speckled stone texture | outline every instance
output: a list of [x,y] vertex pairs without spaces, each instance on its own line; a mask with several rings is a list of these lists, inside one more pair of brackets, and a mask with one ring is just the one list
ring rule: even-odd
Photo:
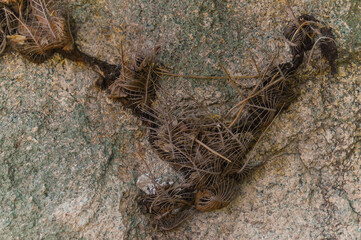
[[[96,91],[93,86],[98,74],[78,64],[74,64],[57,56],[42,65],[31,64],[13,52],[7,51],[0,59],[0,239],[361,239],[361,141],[361,100],[360,55],[361,51],[360,0],[302,0],[292,5],[295,14],[310,13],[334,28],[340,53],[337,76],[330,75],[326,64],[317,61],[302,69],[299,77],[302,81],[300,95],[290,108],[276,119],[262,140],[250,154],[254,159],[268,162],[241,185],[241,194],[226,209],[196,215],[175,231],[166,233],[154,232],[145,216],[141,214],[136,202],[139,190],[136,186],[137,177],[151,170],[164,175],[172,174],[151,150],[139,121],[117,103],[107,100],[104,93]],[[146,46],[161,45],[160,61],[175,73],[205,75],[224,75],[217,60],[218,56],[232,75],[254,74],[256,70],[250,61],[252,53],[261,67],[268,63],[273,54],[279,51],[281,61],[291,59],[282,36],[282,28],[293,18],[284,1],[188,0],[179,1],[169,0],[150,1],[140,0],[82,0],[70,2],[70,10],[76,24],[77,42],[83,51],[113,63],[121,61],[121,44],[126,54]],[[216,108],[236,94],[230,85],[224,80],[211,81],[191,80],[180,78],[164,78],[162,84],[179,100],[186,91]],[[239,80],[238,84],[243,87],[251,86],[255,82]],[[151,169],[145,167],[143,162],[147,162]]]

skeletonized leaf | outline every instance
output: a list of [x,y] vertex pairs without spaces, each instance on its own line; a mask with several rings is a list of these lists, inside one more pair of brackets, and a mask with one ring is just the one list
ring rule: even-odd
[[323,23],[319,21],[314,17],[306,14],[302,14],[297,20],[298,22],[287,26],[284,31],[284,35],[286,39],[290,46],[291,52],[293,56],[293,64],[297,67],[303,62],[304,52],[311,51],[310,59],[314,49],[318,44],[321,49],[321,55],[328,61],[333,74],[337,72],[335,62],[338,56],[336,43],[335,42],[335,38],[333,34],[332,28],[327,26]]
[[196,195],[195,202],[195,206],[197,210],[204,212],[210,211],[222,208],[227,206],[234,198],[238,192],[238,185],[231,179],[227,178],[220,181],[215,185],[209,188],[198,191]]
[[151,103],[155,97],[155,93],[157,88],[157,83],[158,77],[153,70],[156,68],[157,64],[155,60],[155,56],[156,52],[152,51],[153,52],[147,52],[138,57],[133,63],[123,63],[122,67],[122,71],[119,77],[109,86],[108,90],[109,94],[109,98],[119,100],[123,103],[125,107],[132,109],[134,113],[141,115],[147,107],[149,107]]
[[6,37],[5,33],[1,30],[0,41],[0,55],[3,53],[5,49],[7,44]]
[[18,15],[18,16],[9,10],[6,10],[8,20],[10,17],[14,18],[18,26],[16,35],[20,35],[24,37],[26,41],[18,41],[19,37],[9,39],[12,47],[21,53],[26,58],[33,62],[40,63],[48,59],[56,49],[70,50],[73,48],[74,44],[73,38],[71,34],[68,15],[66,11],[62,6],[62,1],[44,0],[30,0],[26,11]]

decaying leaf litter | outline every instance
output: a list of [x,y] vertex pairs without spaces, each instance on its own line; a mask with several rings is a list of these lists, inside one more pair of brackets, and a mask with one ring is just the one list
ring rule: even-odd
[[[143,194],[139,203],[144,212],[150,216],[151,221],[158,230],[170,230],[178,226],[196,211],[205,212],[225,207],[237,196],[240,182],[263,163],[255,163],[246,156],[254,147],[280,111],[285,109],[297,97],[297,88],[301,80],[297,79],[295,74],[305,59],[305,54],[309,53],[308,62],[312,57],[315,48],[319,47],[322,55],[329,63],[332,73],[336,73],[337,49],[332,29],[312,16],[303,14],[285,28],[284,35],[290,46],[292,58],[290,62],[278,64],[271,58],[267,67],[261,71],[257,65],[257,75],[239,78],[257,78],[257,84],[246,96],[242,95],[234,81],[220,61],[220,63],[227,77],[183,76],[178,77],[203,78],[226,78],[239,94],[239,101],[225,113],[221,115],[213,113],[195,100],[191,106],[181,102],[169,104],[166,97],[166,89],[162,89],[159,79],[163,76],[178,76],[164,70],[156,57],[159,48],[141,53],[132,61],[124,60],[118,64],[114,65],[81,52],[74,41],[69,12],[64,2],[48,0],[9,0],[0,2],[1,32],[1,53],[9,46],[31,62],[42,63],[57,53],[73,61],[81,62],[100,74],[94,85],[107,92],[109,98],[119,101],[141,119],[143,124],[149,131],[149,142],[160,159],[168,163],[180,176],[176,181],[166,184],[160,184],[153,179],[155,190],[152,194]],[[157,104],[152,103],[158,98]]]

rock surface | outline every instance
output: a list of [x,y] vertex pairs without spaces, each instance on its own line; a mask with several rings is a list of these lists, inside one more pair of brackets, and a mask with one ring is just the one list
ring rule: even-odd
[[[167,168],[150,149],[139,121],[117,103],[108,102],[104,93],[95,91],[93,84],[98,75],[80,65],[74,64],[57,56],[42,65],[31,64],[15,53],[8,51],[0,59],[0,88],[0,239],[359,239],[361,235],[361,188],[360,182],[361,150],[361,78],[360,55],[361,51],[360,4],[358,0],[330,1],[303,0],[292,6],[296,14],[308,12],[334,27],[340,53],[338,75],[333,77],[324,63],[305,67],[300,76],[303,80],[299,98],[276,119],[264,137],[251,154],[254,158],[268,162],[241,186],[241,193],[231,205],[219,211],[196,215],[177,230],[166,233],[154,232],[145,217],[140,212],[136,202],[139,190],[136,186],[137,177],[150,171],[144,165],[145,160],[158,175],[169,175]],[[84,51],[113,63],[121,61],[121,44],[127,53],[145,46],[162,45],[160,57],[162,63],[176,73],[203,75],[223,75],[217,57],[219,57],[232,75],[255,74],[250,58],[251,49],[259,65],[268,63],[272,55],[280,50],[280,59],[289,59],[288,49],[281,37],[283,26],[293,18],[284,1],[189,0],[179,1],[84,0],[71,2],[70,9],[77,27],[77,42]],[[234,92],[226,81],[204,81],[179,78],[165,78],[163,84],[178,97],[188,91],[215,106],[231,97]],[[252,82],[238,81],[241,86],[252,86]]]

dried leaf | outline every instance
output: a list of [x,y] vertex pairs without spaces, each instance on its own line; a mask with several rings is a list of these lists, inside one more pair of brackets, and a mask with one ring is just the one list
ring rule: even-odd
[[9,39],[11,46],[32,62],[41,63],[50,57],[54,51],[59,49],[70,50],[74,48],[74,41],[70,30],[68,14],[63,6],[62,1],[44,0],[30,0],[26,11],[22,12],[19,16],[8,9],[6,9],[6,14],[9,22],[16,22],[17,27],[16,31],[16,35],[20,35],[24,37],[25,41],[19,41],[18,37]]

